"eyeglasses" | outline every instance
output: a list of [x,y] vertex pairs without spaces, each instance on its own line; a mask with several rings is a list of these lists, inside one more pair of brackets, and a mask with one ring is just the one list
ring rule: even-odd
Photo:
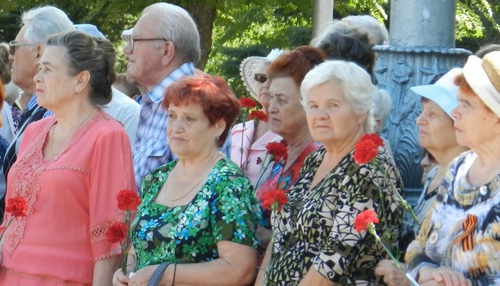
[[10,55],[14,56],[16,51],[17,47],[24,46],[33,46],[37,44],[31,43],[17,43],[16,41],[12,41],[10,42],[9,43],[9,51]]
[[130,35],[127,40],[127,43],[131,52],[134,50],[134,44],[135,42],[144,41],[160,41],[160,40],[164,41],[168,41],[167,39],[163,38],[138,38],[134,39],[132,35]]
[[254,76],[254,80],[260,83],[265,83],[267,80],[268,79],[266,75],[261,73],[255,73]]

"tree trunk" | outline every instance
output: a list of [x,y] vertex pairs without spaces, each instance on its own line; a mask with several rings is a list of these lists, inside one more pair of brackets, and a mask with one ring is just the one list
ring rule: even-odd
[[209,5],[202,3],[195,3],[184,7],[192,16],[196,23],[200,34],[201,56],[200,61],[196,65],[197,69],[203,70],[208,60],[211,51],[212,41],[212,34],[214,23],[217,13],[215,5]]

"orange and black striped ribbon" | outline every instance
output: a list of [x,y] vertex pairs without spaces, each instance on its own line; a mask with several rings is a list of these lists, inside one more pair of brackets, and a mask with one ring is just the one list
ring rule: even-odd
[[453,240],[453,244],[457,244],[461,242],[462,242],[462,247],[464,251],[472,250],[473,248],[473,239],[472,239],[474,228],[477,222],[477,216],[472,214],[468,214],[466,220],[462,223],[463,229],[463,233],[459,236]]

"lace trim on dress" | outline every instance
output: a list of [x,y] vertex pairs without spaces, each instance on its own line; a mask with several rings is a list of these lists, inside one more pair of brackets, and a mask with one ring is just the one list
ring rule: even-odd
[[[6,231],[5,236],[5,247],[9,255],[11,255],[23,237],[26,223],[33,212],[33,207],[37,197],[37,194],[40,190],[40,179],[43,173],[48,169],[51,162],[55,161],[78,141],[82,136],[99,118],[108,118],[100,109],[93,118],[76,130],[68,147],[58,155],[51,160],[45,160],[43,156],[43,147],[49,131],[56,122],[56,118],[52,117],[50,121],[33,141],[11,169],[12,177],[10,181],[16,182],[10,190],[9,197],[22,196],[26,201],[28,209],[25,217],[18,217],[12,220],[11,225]],[[5,218],[6,222],[10,220],[10,214],[6,213]]]
[[109,226],[115,222],[116,221],[106,221],[95,225],[91,226],[89,231],[90,233],[90,239],[92,244],[100,241],[104,239],[105,239],[105,234]]

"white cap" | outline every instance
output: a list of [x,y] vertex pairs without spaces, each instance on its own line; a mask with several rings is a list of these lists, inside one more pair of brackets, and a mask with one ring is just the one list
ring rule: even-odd
[[436,83],[429,85],[425,85],[415,86],[410,88],[413,92],[434,102],[439,106],[452,118],[451,112],[458,104],[457,94],[458,94],[459,87],[454,84],[454,80],[456,76],[462,72],[462,68],[453,68],[440,78]]

